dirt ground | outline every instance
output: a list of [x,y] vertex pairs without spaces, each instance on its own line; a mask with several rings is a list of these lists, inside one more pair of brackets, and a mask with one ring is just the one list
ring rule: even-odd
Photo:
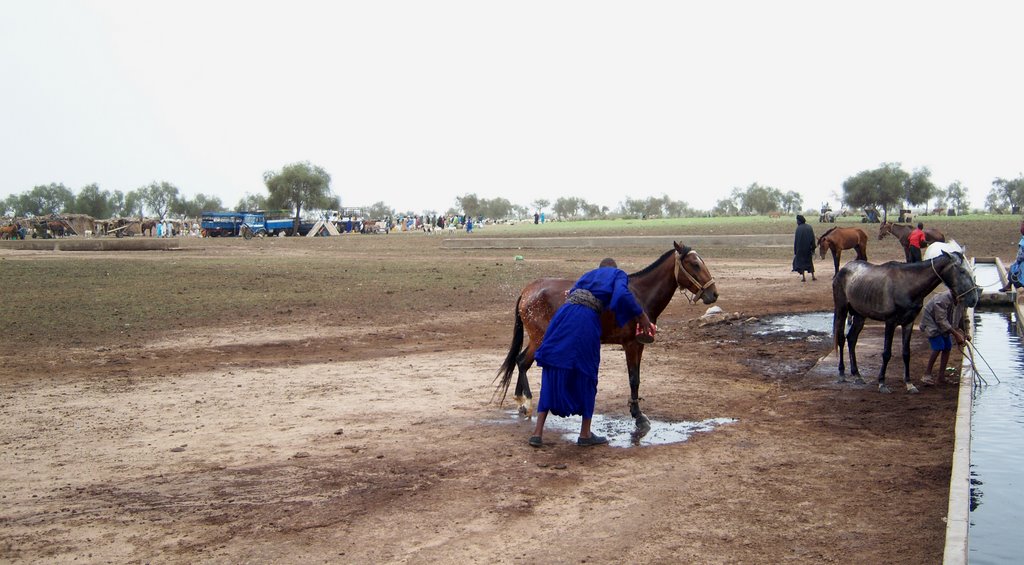
[[[831,310],[831,261],[818,262],[820,281],[803,283],[790,271],[788,251],[740,257],[700,250],[716,278],[727,322],[700,325],[706,307],[676,297],[659,320],[659,340],[647,348],[642,369],[642,408],[651,419],[673,422],[725,418],[736,419],[676,444],[577,448],[574,434],[548,432],[541,450],[526,445],[533,424],[492,401],[494,376],[508,348],[517,284],[485,281],[468,290],[454,284],[452,304],[410,306],[388,290],[361,287],[347,294],[348,310],[311,306],[304,319],[268,324],[258,316],[227,324],[221,319],[145,332],[112,332],[75,339],[54,335],[6,337],[0,369],[0,562],[425,563],[935,563],[941,561],[956,401],[955,386],[923,388],[920,395],[877,393],[874,386],[836,385],[834,374],[809,371],[832,348],[829,334],[757,334],[754,319],[780,313]],[[2,268],[29,278],[54,261],[86,266],[107,261],[195,264],[306,253],[301,243],[285,247],[240,242],[186,242],[180,252],[58,254],[1,250]],[[605,346],[597,405],[604,417],[628,417],[628,388],[622,351]],[[451,252],[417,238],[414,260],[464,267],[436,279],[462,279],[470,266],[505,265],[517,251]],[[415,235],[349,238],[329,257],[365,260],[366,253],[400,258]],[[539,253],[525,274],[582,272],[601,258],[588,251]],[[659,255],[658,250],[615,250],[621,266],[637,271]],[[73,276],[40,289],[39,302],[76,295]],[[922,375],[928,344],[915,331],[912,375]],[[861,369],[871,381],[880,360],[862,352]],[[895,385],[901,370],[898,353],[888,373]],[[353,321],[344,311],[376,314]],[[884,253],[896,258],[898,249],[890,239]]]

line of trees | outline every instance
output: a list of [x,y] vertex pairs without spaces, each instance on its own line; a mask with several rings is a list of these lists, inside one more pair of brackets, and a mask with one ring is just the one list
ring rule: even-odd
[[[0,216],[41,216],[64,213],[81,213],[97,218],[152,215],[163,219],[169,216],[196,217],[204,211],[220,211],[226,209],[218,197],[200,194],[187,198],[171,182],[154,182],[127,192],[103,190],[95,183],[84,186],[76,194],[63,184],[38,185],[27,191],[0,200]],[[874,207],[883,211],[932,203],[935,209],[952,208],[962,215],[970,210],[967,188],[958,180],[942,189],[931,182],[931,171],[925,167],[908,172],[898,163],[883,163],[878,168],[862,171],[846,179],[842,184],[844,205],[853,208]],[[546,199],[533,200],[530,207],[514,204],[504,197],[486,199],[472,193],[455,197],[455,204],[446,214],[499,219],[516,217],[524,218],[549,208],[556,218],[564,220],[605,218],[610,216],[644,218],[690,217],[709,215],[667,195],[637,199],[626,197],[614,211],[579,197],[560,197],[552,203]],[[235,206],[235,210],[289,209],[298,222],[304,209],[340,209],[341,198],[330,190],[331,177],[324,169],[308,162],[296,162],[263,174],[267,194],[245,194]],[[775,212],[795,214],[804,209],[800,193],[754,183],[745,188],[734,188],[729,197],[719,200],[709,214],[717,216],[763,215]],[[992,213],[1007,213],[1024,205],[1024,178],[1024,173],[1015,179],[995,178],[985,201],[985,208]],[[381,201],[363,211],[369,217],[396,217],[395,210]],[[437,213],[431,209],[420,213],[431,215]]]
[[0,215],[23,217],[28,216],[45,216],[53,214],[86,214],[95,218],[142,216],[147,212],[162,219],[172,214],[183,216],[195,216],[204,210],[219,210],[223,208],[219,198],[202,194],[198,194],[191,198],[183,197],[176,186],[167,182],[154,182],[127,192],[103,190],[95,183],[84,186],[76,194],[63,184],[38,185],[25,192],[11,195],[0,201]]

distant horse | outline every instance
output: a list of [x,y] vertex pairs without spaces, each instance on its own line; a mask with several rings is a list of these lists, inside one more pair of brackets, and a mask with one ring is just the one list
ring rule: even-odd
[[[881,240],[888,234],[897,238],[904,249],[906,261],[911,259],[908,240],[910,232],[914,230],[914,226],[887,222],[881,222],[879,229],[878,239]],[[946,241],[945,237],[939,230],[932,228],[924,228],[925,238],[926,245],[936,242],[942,242]]]
[[11,239],[14,240],[18,239],[20,236],[20,224],[15,223],[11,225],[0,227],[0,239],[5,240]]
[[153,237],[155,234],[155,230],[156,226],[159,222],[155,220],[143,220],[140,224],[140,235],[146,236],[148,231],[148,236]]
[[[504,362],[498,372],[499,384],[497,388],[504,398],[510,384],[513,370],[518,368],[518,378],[514,394],[521,414],[532,415],[532,398],[527,373],[534,361],[534,355],[556,310],[565,302],[567,292],[575,282],[569,279],[542,278],[527,284],[516,303],[513,340]],[[714,303],[718,297],[715,281],[704,262],[696,252],[689,247],[673,242],[674,247],[641,271],[629,275],[629,288],[654,323],[663,311],[679,288],[692,304],[701,299],[706,304]],[[636,340],[634,323],[617,328],[613,313],[605,310],[601,315],[602,329],[601,344],[620,344],[625,350],[631,394],[629,404],[631,416],[635,418],[639,436],[645,434],[650,428],[649,421],[639,408],[640,364],[645,345]],[[524,350],[524,327],[530,338]]]
[[858,337],[867,318],[884,322],[884,342],[881,367],[878,378],[880,392],[889,393],[889,388],[885,384],[886,369],[892,353],[892,343],[896,326],[902,326],[902,357],[905,369],[904,382],[908,393],[918,393],[917,389],[910,381],[909,363],[910,359],[910,343],[913,324],[923,305],[923,299],[942,282],[953,292],[956,298],[968,307],[975,307],[981,294],[962,254],[943,252],[941,256],[927,261],[912,263],[888,262],[879,266],[862,261],[852,261],[843,266],[833,280],[834,316],[834,345],[839,350],[839,382],[845,382],[844,347],[844,332],[848,313],[853,321],[846,337],[849,347],[851,374],[857,384],[864,384],[858,370],[855,352]]
[[854,249],[857,254],[857,260],[867,261],[866,249],[868,238],[867,234],[859,228],[853,227],[833,227],[825,232],[818,240],[820,258],[824,259],[827,252],[831,250],[834,263],[834,272],[838,273],[840,260],[842,251],[846,249]]

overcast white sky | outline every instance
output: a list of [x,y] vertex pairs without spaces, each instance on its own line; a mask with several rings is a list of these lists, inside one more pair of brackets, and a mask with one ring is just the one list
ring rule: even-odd
[[88,183],[126,192],[156,180],[174,183],[185,195],[214,194],[230,207],[246,192],[265,193],[262,174],[307,159],[328,171],[345,207],[383,202],[400,211],[447,210],[464,193],[526,205],[539,198],[574,196],[614,208],[625,199],[666,195],[702,209],[754,182],[800,193],[809,209],[836,198],[846,177],[895,161],[908,171],[927,165],[940,188],[958,179],[969,188],[973,206],[981,206],[995,177],[1016,178],[1024,169],[1024,84],[1021,41],[1024,2],[797,2],[411,1],[308,2],[0,0],[0,198],[56,181],[76,191]]

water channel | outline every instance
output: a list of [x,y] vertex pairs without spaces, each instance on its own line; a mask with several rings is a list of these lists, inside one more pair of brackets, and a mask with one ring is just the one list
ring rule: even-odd
[[972,405],[970,469],[971,487],[968,544],[968,561],[973,564],[993,564],[1020,563],[1024,554],[1024,538],[1020,535],[1024,520],[1024,349],[1011,308],[977,310],[974,317],[974,344],[977,350],[974,361],[978,376]]

